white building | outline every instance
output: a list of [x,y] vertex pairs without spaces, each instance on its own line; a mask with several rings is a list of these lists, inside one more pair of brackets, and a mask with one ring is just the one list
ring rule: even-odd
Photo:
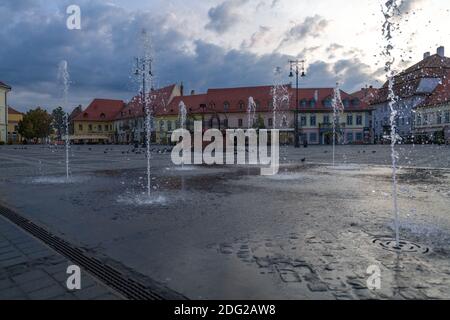
[[8,129],[8,117],[7,98],[7,94],[11,89],[11,87],[0,81],[0,143],[6,143],[7,141]]

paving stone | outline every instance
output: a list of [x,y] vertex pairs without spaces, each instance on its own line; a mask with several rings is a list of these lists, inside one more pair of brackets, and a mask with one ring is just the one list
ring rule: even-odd
[[20,264],[26,263],[28,261],[25,257],[21,256],[15,258],[3,261],[0,261],[0,267],[6,268]]
[[49,287],[44,288],[37,291],[32,292],[28,294],[31,299],[36,300],[45,300],[55,298],[59,296],[63,295],[67,292],[61,286],[57,284],[54,284]]
[[5,278],[5,279],[0,280],[0,290],[4,290],[5,289],[10,288],[15,285],[14,284],[13,281],[12,282],[9,278]]
[[43,278],[47,276],[47,274],[41,270],[33,270],[29,271],[19,275],[13,277],[12,280],[18,283],[22,283],[26,282]]
[[19,283],[18,284],[26,293],[30,293],[36,291],[46,288],[47,288],[57,283],[53,279],[49,277],[45,277],[45,278],[38,279],[36,280]]
[[3,289],[5,290],[0,290],[0,300],[4,300],[21,299],[27,299],[27,297],[25,293],[18,288],[16,287],[11,287],[13,288]]

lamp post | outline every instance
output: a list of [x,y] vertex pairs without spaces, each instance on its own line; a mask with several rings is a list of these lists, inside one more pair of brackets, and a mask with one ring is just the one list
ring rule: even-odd
[[[299,131],[299,118],[298,120],[299,114],[299,74],[300,74],[301,78],[306,76],[305,71],[305,60],[300,60],[296,59],[298,60],[291,60],[289,61],[290,67],[290,72],[289,76],[290,78],[294,77],[294,73],[295,71],[296,79],[296,98],[295,121],[295,148],[299,148],[300,146]],[[301,75],[300,73],[300,69],[301,71]]]

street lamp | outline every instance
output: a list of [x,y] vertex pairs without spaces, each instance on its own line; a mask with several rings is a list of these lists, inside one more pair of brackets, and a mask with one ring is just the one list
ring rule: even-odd
[[[299,112],[299,76],[304,77],[306,76],[305,71],[305,60],[300,60],[296,59],[298,60],[291,60],[289,61],[290,65],[290,72],[289,77],[294,77],[294,73],[295,71],[296,79],[296,98],[295,121],[295,147],[298,148],[300,147],[299,130],[299,118],[298,120]],[[300,75],[300,71],[301,69],[301,73]]]

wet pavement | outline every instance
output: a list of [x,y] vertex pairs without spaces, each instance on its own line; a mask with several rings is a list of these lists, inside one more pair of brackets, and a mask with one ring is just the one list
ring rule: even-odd
[[[101,257],[108,257],[192,299],[363,299],[372,298],[385,299],[450,298],[450,146],[400,146],[399,199],[401,222],[401,237],[405,242],[404,250],[397,252],[388,244],[393,235],[390,156],[389,146],[337,146],[336,167],[331,166],[331,147],[282,148],[280,152],[282,167],[278,176],[260,177],[258,168],[239,166],[194,166],[181,170],[172,165],[169,152],[162,147],[152,147],[152,197],[150,201],[143,194],[146,184],[145,154],[124,146],[75,146],[71,149],[72,181],[64,184],[64,150],[38,146],[16,147],[0,145],[0,200],[31,220],[45,226],[55,234]],[[367,268],[375,266],[381,270],[381,289],[369,290]]]

